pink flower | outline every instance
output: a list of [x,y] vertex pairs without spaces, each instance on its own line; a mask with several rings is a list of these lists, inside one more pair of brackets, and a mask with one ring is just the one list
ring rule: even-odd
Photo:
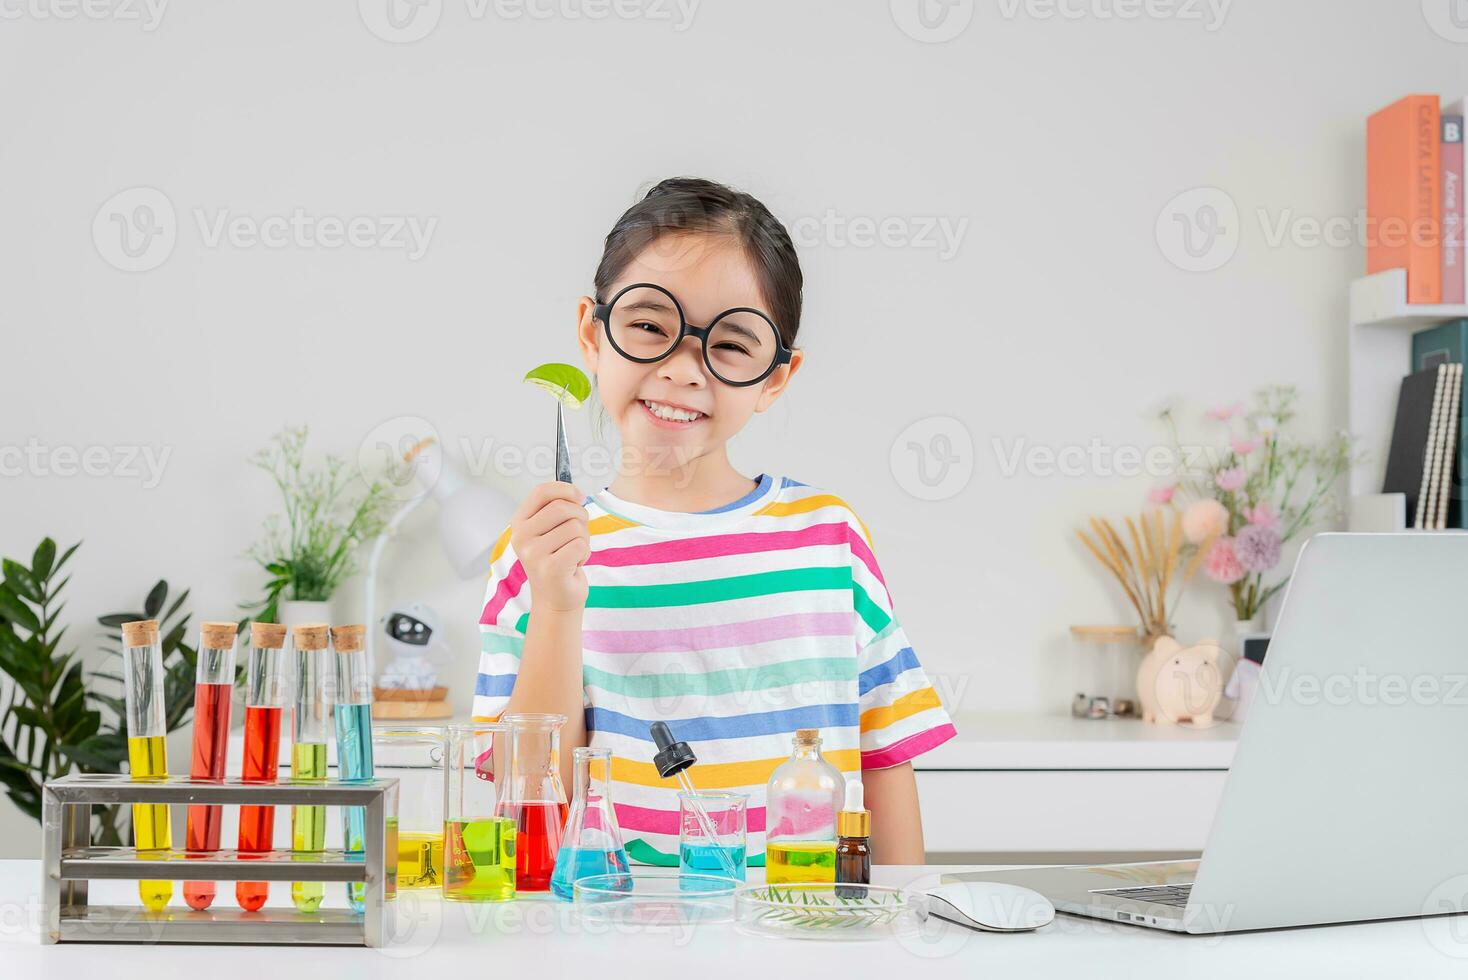
[[1241,436],[1236,435],[1231,437],[1230,444],[1233,451],[1240,456],[1246,456],[1250,454],[1260,447],[1262,440],[1245,438]]
[[1148,502],[1154,505],[1163,506],[1170,504],[1174,497],[1176,489],[1175,486],[1163,486],[1159,487],[1155,487],[1148,493]]
[[1234,403],[1233,405],[1221,406],[1210,409],[1205,413],[1207,418],[1215,421],[1224,422],[1228,421],[1237,415],[1241,415],[1245,409],[1242,403]]
[[1246,573],[1235,552],[1235,542],[1233,538],[1223,537],[1214,542],[1205,559],[1204,570],[1211,579],[1225,585],[1233,584],[1243,578]]
[[1228,528],[1229,516],[1227,509],[1216,500],[1210,498],[1196,501],[1184,511],[1182,522],[1184,536],[1191,544],[1200,544],[1204,541],[1224,534]]
[[1233,467],[1219,472],[1216,477],[1216,483],[1220,490],[1227,492],[1234,492],[1242,489],[1247,481],[1247,472],[1241,467]]
[[1281,556],[1281,538],[1275,530],[1256,525],[1249,525],[1239,531],[1234,541],[1234,552],[1241,567],[1250,572],[1262,572],[1270,570],[1278,564]]
[[1244,516],[1248,524],[1274,531],[1278,531],[1281,522],[1279,517],[1268,503],[1261,503],[1256,506],[1244,511]]

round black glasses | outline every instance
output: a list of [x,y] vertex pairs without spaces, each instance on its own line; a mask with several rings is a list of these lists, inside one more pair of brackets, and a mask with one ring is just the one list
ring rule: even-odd
[[667,289],[651,283],[635,283],[622,288],[606,303],[598,303],[593,310],[594,317],[604,323],[609,342],[621,356],[638,363],[654,363],[671,355],[688,335],[700,340],[703,360],[710,373],[725,384],[740,387],[754,385],[764,380],[781,364],[790,363],[792,352],[781,338],[772,320],[760,310],[740,306],[720,313],[706,328],[688,324],[680,303]]

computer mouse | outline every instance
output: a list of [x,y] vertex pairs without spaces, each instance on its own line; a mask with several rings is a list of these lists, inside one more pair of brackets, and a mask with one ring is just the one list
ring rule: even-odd
[[997,882],[967,881],[945,884],[926,893],[930,899],[930,914],[965,927],[989,932],[1017,932],[1034,930],[1049,924],[1055,917],[1054,905],[1039,893],[1020,886]]

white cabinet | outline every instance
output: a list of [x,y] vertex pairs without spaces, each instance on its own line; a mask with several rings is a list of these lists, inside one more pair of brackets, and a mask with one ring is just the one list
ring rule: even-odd
[[1135,720],[1096,721],[1058,717],[1000,714],[955,719],[960,735],[915,763],[928,854],[1035,855],[1092,855],[1081,860],[1105,859],[1106,854],[1125,855],[1198,852],[1202,849],[1224,786],[1238,728],[1228,722],[1207,730],[1151,726]]

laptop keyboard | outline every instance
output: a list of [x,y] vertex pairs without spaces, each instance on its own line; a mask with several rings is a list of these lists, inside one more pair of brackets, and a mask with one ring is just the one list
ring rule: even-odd
[[1129,900],[1148,902],[1161,905],[1179,908],[1185,907],[1188,901],[1192,883],[1174,885],[1140,886],[1094,890],[1092,894],[1101,894]]

